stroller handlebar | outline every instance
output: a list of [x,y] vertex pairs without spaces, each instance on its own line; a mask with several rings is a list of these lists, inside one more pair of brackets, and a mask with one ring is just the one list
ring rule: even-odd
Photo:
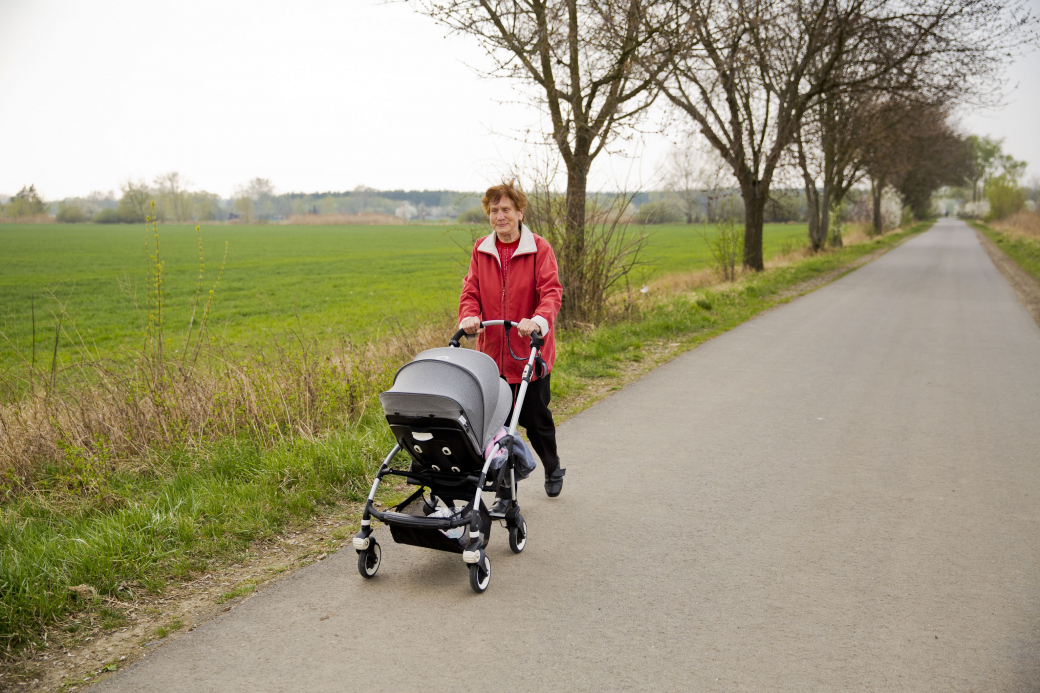
[[[505,328],[507,335],[507,345],[508,343],[508,331],[514,327],[519,325],[519,322],[507,320],[488,320],[479,322],[479,327],[484,327],[501,325]],[[544,343],[544,338],[541,334],[540,330],[535,330],[531,335],[531,346],[536,349],[541,347]],[[454,347],[460,347],[460,339],[467,335],[464,329],[459,329],[449,341],[449,346]],[[525,358],[521,358],[514,355],[510,345],[510,353],[513,358],[519,360],[528,360]]]

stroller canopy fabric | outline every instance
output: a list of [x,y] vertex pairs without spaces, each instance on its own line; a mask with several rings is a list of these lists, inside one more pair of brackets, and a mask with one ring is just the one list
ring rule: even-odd
[[483,450],[504,423],[512,402],[511,390],[505,381],[500,378],[497,365],[491,357],[475,350],[447,347],[423,351],[397,372],[392,388],[379,396],[386,415],[429,416],[456,419],[464,415],[478,438],[473,441],[478,450]]

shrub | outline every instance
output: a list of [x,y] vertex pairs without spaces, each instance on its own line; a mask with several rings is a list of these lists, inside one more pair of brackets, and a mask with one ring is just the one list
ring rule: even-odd
[[656,224],[677,223],[683,221],[683,217],[679,210],[669,201],[661,200],[662,201],[650,202],[642,205],[636,213],[634,219],[637,223],[644,224]]
[[82,207],[75,203],[67,203],[63,201],[59,204],[55,219],[60,223],[81,223],[87,221],[88,217]]
[[109,208],[101,210],[95,214],[92,220],[95,223],[108,224],[119,223],[123,223],[124,219],[117,209]]
[[457,221],[460,223],[480,224],[488,222],[488,216],[486,215],[481,207],[473,207],[463,212],[457,217]]
[[883,231],[894,230],[904,223],[904,210],[903,199],[899,192],[890,186],[884,188],[882,195],[881,208],[881,212]]
[[986,184],[986,197],[990,207],[987,220],[1001,220],[1022,210],[1026,200],[1026,191],[1017,185],[1013,179],[1006,174],[1002,174],[989,179]]
[[732,216],[722,220],[716,224],[716,234],[705,239],[713,256],[715,267],[726,281],[735,281],[739,261],[743,258],[744,240],[744,229]]
[[[125,203],[123,199],[115,210],[117,213],[121,222],[126,223],[144,223],[146,220],[146,214]],[[104,223],[114,223],[112,222],[101,222]]]
[[[649,234],[629,229],[632,218],[628,213],[637,192],[603,196],[592,207],[594,223],[587,222],[580,236],[570,235],[567,225],[567,201],[565,195],[552,191],[549,185],[550,178],[536,172],[533,186],[528,191],[529,203],[524,221],[554,248],[559,262],[559,272],[564,298],[557,324],[588,326],[608,316],[609,299],[627,285],[630,272],[642,263],[641,253]],[[581,238],[580,247],[575,240],[576,236]]]
[[21,189],[8,204],[3,207],[3,211],[4,215],[10,218],[18,218],[39,215],[46,213],[46,206],[38,194],[34,185],[30,185]]

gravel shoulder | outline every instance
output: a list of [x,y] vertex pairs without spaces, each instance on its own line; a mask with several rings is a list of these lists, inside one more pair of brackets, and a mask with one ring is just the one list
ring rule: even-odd
[[1007,281],[1014,291],[1019,301],[1040,326],[1040,282],[1022,268],[1002,251],[994,242],[976,228],[975,233],[980,243],[994,264]]

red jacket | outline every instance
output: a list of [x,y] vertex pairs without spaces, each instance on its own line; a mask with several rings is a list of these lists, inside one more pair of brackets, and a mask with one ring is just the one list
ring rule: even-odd
[[[553,324],[561,304],[562,290],[558,275],[558,265],[552,248],[544,239],[521,226],[520,242],[510,261],[507,276],[508,286],[503,286],[501,263],[496,246],[494,233],[478,241],[474,247],[468,272],[464,280],[459,304],[459,320],[473,316],[486,320],[506,319],[516,322],[526,318],[534,319],[540,326],[546,339],[540,353],[550,371],[554,363],[555,347]],[[500,371],[509,383],[520,383],[525,363],[512,358],[506,345],[504,327],[491,326],[478,336],[476,348],[495,359]],[[510,332],[510,344],[515,355],[526,357],[530,354],[530,339],[520,337],[514,327]]]

